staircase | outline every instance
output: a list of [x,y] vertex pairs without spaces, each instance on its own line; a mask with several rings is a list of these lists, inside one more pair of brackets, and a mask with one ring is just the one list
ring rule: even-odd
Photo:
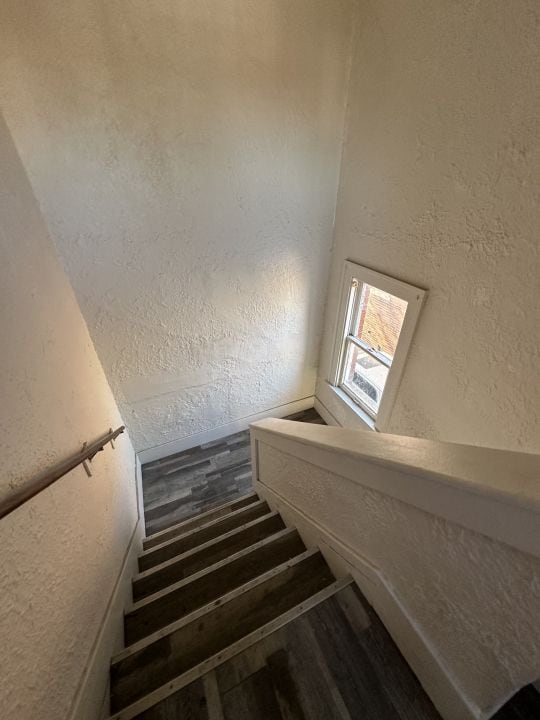
[[[111,670],[111,709],[117,719],[180,717],[180,711],[184,712],[185,699],[179,691],[340,591],[350,586],[351,579],[336,581],[318,549],[306,549],[295,528],[286,528],[280,516],[253,493],[151,535],[144,542],[144,549],[139,559],[140,573],[133,578],[133,606],[125,615],[125,650],[113,658]],[[204,706],[221,705],[218,692],[215,698],[205,697]],[[212,717],[228,717],[219,709]],[[348,600],[359,603],[352,594]]]
[[[423,720],[442,719],[379,619],[350,577],[335,578],[318,548],[306,548],[296,528],[286,527],[282,517],[250,488],[249,438],[246,432],[144,466],[146,534],[138,561],[140,571],[132,580],[133,603],[124,616],[125,649],[112,659],[110,678],[111,720]],[[539,717],[539,693],[528,685],[494,716],[497,720],[529,720]]]
[[140,573],[133,578],[133,605],[125,614],[125,649],[111,660],[111,708],[113,720],[179,720],[197,718],[208,720],[312,720],[397,719],[439,720],[439,716],[377,618],[349,577],[336,580],[318,549],[306,549],[296,529],[286,527],[280,516],[253,492],[146,537],[139,561]]

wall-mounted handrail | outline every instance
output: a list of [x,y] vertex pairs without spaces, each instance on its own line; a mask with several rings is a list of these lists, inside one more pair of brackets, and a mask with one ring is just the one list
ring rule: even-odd
[[88,476],[92,476],[88,464],[98,452],[102,451],[108,443],[114,448],[113,441],[126,430],[124,425],[114,430],[110,429],[108,433],[98,440],[89,445],[85,442],[80,453],[74,455],[50,469],[37,478],[35,482],[17,492],[10,497],[0,502],[0,519],[6,516],[61,478],[79,465],[83,465]]

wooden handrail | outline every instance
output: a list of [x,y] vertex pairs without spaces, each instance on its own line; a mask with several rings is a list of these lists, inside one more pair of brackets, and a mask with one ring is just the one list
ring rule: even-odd
[[109,442],[114,449],[113,441],[126,430],[124,425],[114,430],[110,429],[108,433],[90,445],[84,444],[81,452],[64,461],[41,475],[31,486],[23,488],[10,497],[0,502],[0,519],[6,516],[61,478],[79,465],[83,465],[88,476],[92,476],[88,464],[98,452],[102,451]]

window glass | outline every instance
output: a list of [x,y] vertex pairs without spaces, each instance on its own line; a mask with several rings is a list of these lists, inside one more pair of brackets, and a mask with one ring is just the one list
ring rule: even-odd
[[389,368],[374,357],[349,341],[347,347],[344,366],[343,381],[343,386],[369,409],[374,413],[378,412],[380,402],[388,374]]
[[356,321],[354,335],[362,340],[372,348],[385,355],[391,363],[393,359],[403,324],[408,303],[401,299],[368,284],[363,283],[358,316]]

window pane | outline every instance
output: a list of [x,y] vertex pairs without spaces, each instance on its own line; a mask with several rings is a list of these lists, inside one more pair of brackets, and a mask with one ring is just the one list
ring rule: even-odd
[[349,341],[347,345],[343,379],[343,385],[354,395],[371,411],[375,414],[377,413],[388,374],[389,369],[375,358]]
[[391,363],[394,356],[407,308],[408,303],[401,299],[377,288],[364,283],[362,289],[357,326],[354,334],[365,342],[371,347],[387,356]]

